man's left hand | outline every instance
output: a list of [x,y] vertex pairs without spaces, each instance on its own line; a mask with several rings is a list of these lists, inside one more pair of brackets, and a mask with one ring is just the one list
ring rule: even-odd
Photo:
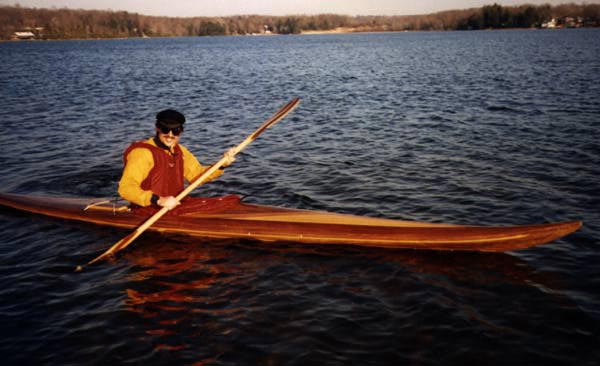
[[223,165],[221,166],[226,167],[232,164],[236,160],[235,155],[235,147],[233,147],[228,150],[228,151],[224,153],[223,157],[226,159]]

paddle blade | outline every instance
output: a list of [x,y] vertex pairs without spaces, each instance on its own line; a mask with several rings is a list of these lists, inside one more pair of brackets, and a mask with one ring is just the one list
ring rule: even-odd
[[282,107],[266,121],[252,134],[252,138],[255,138],[268,128],[272,127],[275,124],[280,121],[291,112],[298,106],[300,102],[300,98],[296,97]]
[[271,121],[270,120],[268,124],[265,128],[269,128],[280,121],[286,116],[294,110],[299,104],[301,99],[297,97],[288,102],[284,107],[282,107],[278,113],[274,114]]
[[137,231],[134,231],[116,243],[103,253],[99,256],[90,261],[84,266],[80,265],[76,267],[76,272],[81,272],[85,266],[93,264],[106,258],[112,255],[118,251],[123,249],[126,247],[138,236]]

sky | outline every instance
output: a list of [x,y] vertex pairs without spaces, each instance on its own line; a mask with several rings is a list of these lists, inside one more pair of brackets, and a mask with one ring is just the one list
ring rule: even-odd
[[328,1],[322,0],[150,0],[0,0],[0,5],[7,5],[12,6],[17,4],[23,7],[50,8],[90,9],[105,10],[123,10],[148,15],[179,17],[208,16],[222,16],[252,14],[265,15],[304,15],[330,13],[349,15],[411,15],[432,13],[439,11],[457,9],[464,9],[497,3],[504,6],[527,4],[533,4],[537,5],[547,3],[553,5],[572,2],[579,3],[600,3],[600,0],[485,0],[332,0]]

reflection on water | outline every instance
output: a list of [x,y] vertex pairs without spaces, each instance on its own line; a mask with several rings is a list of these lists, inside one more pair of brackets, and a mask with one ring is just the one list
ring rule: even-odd
[[[216,343],[223,357],[228,358],[241,338],[262,339],[255,346],[266,338],[272,349],[254,349],[250,358],[255,363],[270,357],[280,361],[294,358],[286,346],[273,340],[283,333],[287,343],[301,337],[310,344],[326,334],[344,339],[345,332],[356,327],[362,331],[361,319],[374,326],[367,334],[384,343],[388,333],[398,331],[385,325],[386,320],[418,297],[423,297],[423,283],[428,289],[426,305],[409,305],[439,307],[452,310],[460,319],[474,327],[497,333],[500,338],[508,334],[524,336],[519,328],[503,322],[478,305],[480,301],[490,301],[493,292],[509,286],[531,291],[531,283],[560,292],[556,274],[538,272],[524,261],[507,254],[446,253],[393,250],[387,251],[339,246],[319,246],[279,243],[268,245],[253,242],[226,241],[200,241],[191,238],[169,239],[154,235],[140,240],[121,258],[132,268],[127,278],[125,307],[142,319],[145,336],[157,351],[164,351],[177,358],[201,360],[197,364],[214,361]],[[356,263],[369,263],[368,269]],[[566,301],[557,297],[552,301]],[[307,360],[314,356],[307,352]]]
[[[232,272],[216,262],[223,260],[222,253],[208,250],[199,250],[196,246],[180,244],[166,245],[145,242],[140,244],[150,247],[125,257],[137,270],[128,277],[129,286],[126,290],[127,296],[125,302],[127,309],[138,314],[146,320],[147,327],[146,334],[154,338],[155,349],[159,350],[176,351],[186,349],[192,346],[185,341],[178,329],[181,325],[190,323],[195,318],[195,313],[203,311],[213,315],[225,314],[230,316],[232,312],[210,307],[219,305],[211,296],[210,288],[225,274]],[[201,327],[206,330],[206,323]]]

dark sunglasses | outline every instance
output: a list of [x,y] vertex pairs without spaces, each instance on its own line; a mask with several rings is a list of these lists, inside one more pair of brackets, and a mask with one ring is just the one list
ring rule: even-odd
[[179,136],[183,131],[183,127],[169,128],[170,127],[161,126],[157,126],[157,127],[161,133],[166,135],[170,133],[171,131],[174,136]]

